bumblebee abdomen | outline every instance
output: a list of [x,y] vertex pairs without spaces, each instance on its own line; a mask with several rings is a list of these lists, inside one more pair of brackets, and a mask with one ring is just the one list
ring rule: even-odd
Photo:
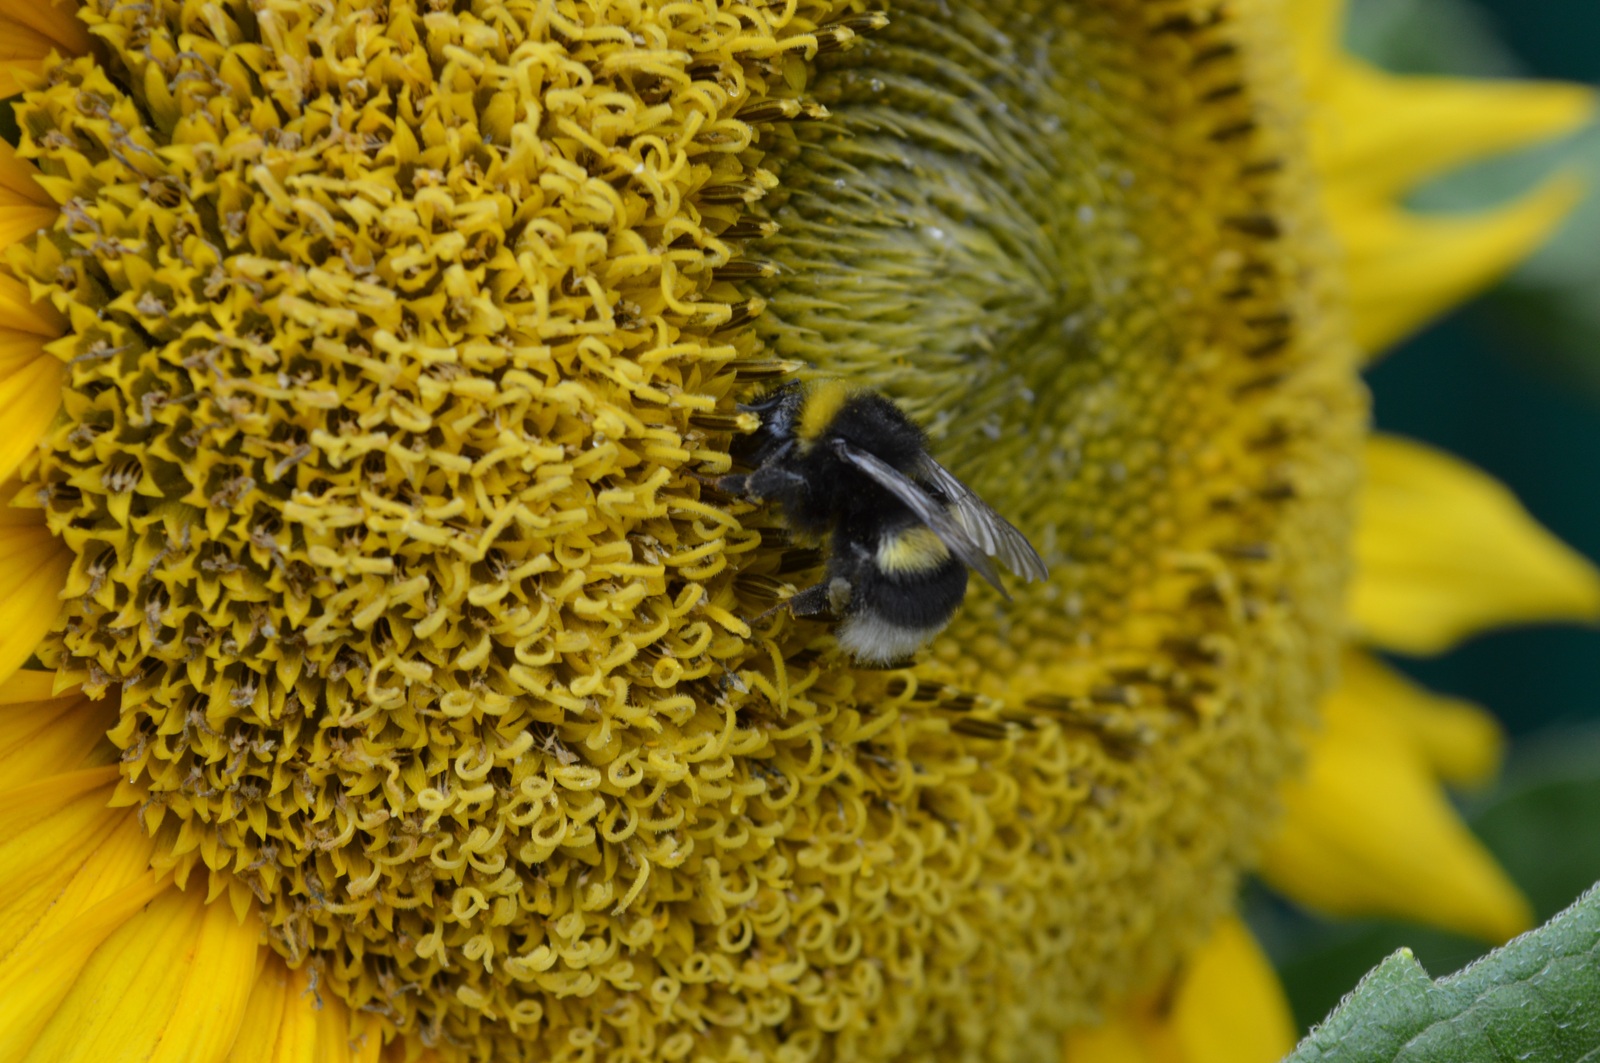
[[879,540],[874,556],[877,569],[886,576],[908,580],[932,574],[950,560],[952,555],[946,546],[932,530],[922,525],[916,525],[885,535]]
[[876,569],[860,578],[851,595],[851,608],[836,632],[841,647],[859,661],[881,664],[896,664],[908,659],[943,630],[964,598],[968,574],[962,562],[948,556],[945,562],[911,576],[896,575]]
[[849,610],[836,633],[842,648],[860,661],[891,665],[908,659],[947,625],[964,597],[968,576],[967,567],[954,556],[931,530],[917,523],[880,530],[875,544],[856,542],[843,550],[835,543],[835,560],[852,557],[857,560],[840,573],[852,584]]
[[947,623],[964,598],[969,573],[962,562],[948,555],[943,563],[913,574],[898,574],[876,569],[857,583],[858,593],[852,600],[861,603],[861,610],[871,610],[886,620],[912,628],[941,628]]

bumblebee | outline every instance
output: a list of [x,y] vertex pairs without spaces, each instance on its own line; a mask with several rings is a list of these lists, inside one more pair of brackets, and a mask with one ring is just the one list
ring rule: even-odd
[[730,494],[780,505],[787,525],[800,536],[828,539],[826,574],[821,582],[797,593],[783,604],[797,617],[836,617],[838,644],[860,663],[885,666],[904,662],[946,627],[965,595],[970,567],[1008,599],[991,557],[1029,581],[1047,578],[1045,562],[1021,533],[929,455],[926,434],[894,402],[880,394],[832,381],[810,386],[786,384],[744,408],[760,416],[761,426],[748,440],[742,454],[753,471],[719,477],[716,486]]

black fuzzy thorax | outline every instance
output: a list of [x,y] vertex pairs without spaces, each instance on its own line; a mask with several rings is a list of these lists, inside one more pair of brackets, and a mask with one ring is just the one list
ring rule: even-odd
[[789,524],[803,533],[817,535],[838,530],[857,543],[869,538],[873,529],[886,525],[898,526],[915,520],[910,511],[892,494],[839,457],[832,444],[839,439],[874,455],[914,480],[926,452],[926,434],[889,400],[870,391],[849,395],[825,429],[814,440],[802,441],[794,434],[802,414],[806,395],[797,386],[781,389],[756,411],[764,415],[763,433],[759,433],[752,462],[761,465],[788,448],[774,464],[799,475],[799,481],[776,482],[776,477],[753,478],[752,489],[768,488],[761,494],[782,506]]

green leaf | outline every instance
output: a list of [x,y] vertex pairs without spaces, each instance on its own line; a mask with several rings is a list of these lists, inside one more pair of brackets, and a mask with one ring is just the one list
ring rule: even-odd
[[1600,1060],[1600,887],[1595,887],[1546,925],[1493,952],[1458,974],[1434,982],[1407,949],[1391,955],[1369,974],[1333,1013],[1303,1041],[1285,1063],[1509,1063],[1524,1060],[1546,1063],[1593,1063]]

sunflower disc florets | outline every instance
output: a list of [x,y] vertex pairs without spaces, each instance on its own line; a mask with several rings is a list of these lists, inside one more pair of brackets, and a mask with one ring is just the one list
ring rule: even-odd
[[[1358,404],[1306,245],[1277,241],[1305,207],[1287,188],[1226,17],[1177,3],[898,5],[893,24],[853,3],[457,2],[91,0],[94,56],[61,61],[17,109],[23,144],[62,212],[10,265],[70,318],[62,414],[25,476],[52,529],[75,554],[59,624],[39,656],[93,694],[119,696],[124,801],[137,804],[164,864],[263,916],[274,947],[332,994],[459,1060],[1044,1057],[1097,994],[1158,977],[1227,898],[1336,637],[1343,513]],[[982,493],[1042,535],[1055,580],[1009,606],[973,602],[915,675],[849,672],[817,624],[747,627],[817,556],[784,537],[776,517],[707,493],[697,476],[724,471],[748,387],[785,372],[782,354],[901,393]]]

